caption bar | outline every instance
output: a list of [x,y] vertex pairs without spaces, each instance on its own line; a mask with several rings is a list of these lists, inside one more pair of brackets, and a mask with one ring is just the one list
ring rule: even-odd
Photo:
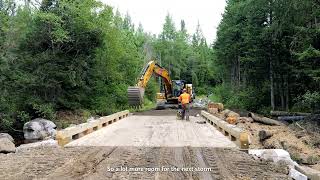
[[209,172],[213,170],[210,168],[192,167],[174,167],[176,166],[168,167],[163,166],[161,167],[126,167],[120,166],[122,167],[107,167],[107,171],[110,172],[181,172],[179,171],[186,172]]

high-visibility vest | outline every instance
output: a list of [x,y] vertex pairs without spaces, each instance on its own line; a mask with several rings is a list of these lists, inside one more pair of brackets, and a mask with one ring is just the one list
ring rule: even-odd
[[183,104],[188,104],[190,102],[191,98],[190,94],[186,93],[184,93],[179,96],[179,101]]

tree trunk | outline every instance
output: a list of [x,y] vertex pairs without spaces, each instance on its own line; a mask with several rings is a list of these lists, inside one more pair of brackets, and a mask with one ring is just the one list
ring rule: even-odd
[[280,87],[280,92],[281,106],[282,109],[285,109],[285,99],[284,94],[285,96],[284,89],[284,80],[282,75],[281,74],[279,89]]
[[240,56],[238,56],[237,61],[238,65],[237,70],[238,68],[238,85],[240,88],[241,82],[241,67],[240,60]]
[[[271,37],[271,39],[269,49],[269,54],[270,52],[269,57],[270,69],[269,73],[270,81],[270,94],[271,106],[272,110],[275,110],[274,92],[274,77],[272,56],[273,55],[272,48],[273,48],[272,43],[273,37]],[[272,22],[273,18],[272,5],[272,1],[273,0],[269,1],[269,26],[271,26],[273,21]]]
[[284,125],[278,121],[265,117],[260,117],[254,114],[255,113],[250,113],[249,112],[248,117],[250,117],[256,122],[257,122],[268,125],[275,125],[279,126]]
[[279,119],[277,120],[282,121],[297,121],[304,120],[306,116],[281,116],[277,118]]
[[269,71],[270,79],[270,93],[271,105],[271,109],[274,110],[275,110],[274,94],[274,83],[273,72],[273,68],[272,59],[270,56],[270,73]]
[[285,105],[286,103],[285,110],[288,111],[289,109],[289,81],[288,83],[289,79],[287,74],[286,78],[285,83],[286,81],[285,86],[285,90],[286,88],[285,93],[285,98],[286,102]]
[[230,117],[237,117],[237,118],[241,116],[239,114],[232,111],[228,109],[226,109],[221,112],[221,113],[225,118]]
[[237,64],[237,58],[236,56],[234,62],[233,60],[232,75],[232,81],[233,89],[235,86],[236,88],[238,84],[237,69],[238,65]]
[[271,116],[307,116],[312,114],[310,113],[293,112],[279,111],[278,111],[272,111],[270,112]]
[[260,141],[264,141],[266,139],[271,138],[269,137],[273,136],[273,132],[264,130],[259,131],[259,132],[258,136],[259,134],[259,139]]

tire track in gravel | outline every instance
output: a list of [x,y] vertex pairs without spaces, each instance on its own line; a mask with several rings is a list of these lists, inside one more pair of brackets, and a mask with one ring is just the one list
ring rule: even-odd
[[218,153],[217,153],[215,149],[209,148],[201,148],[203,156],[204,156],[204,161],[211,169],[211,175],[213,179],[218,179],[216,180],[225,179],[235,179],[228,171],[224,166],[225,163],[228,163],[225,161],[221,161],[221,160]]
[[111,154],[115,151],[116,147],[110,148],[100,148],[92,147],[94,148],[87,147],[88,150],[79,156],[73,158],[68,162],[66,163],[61,167],[50,173],[51,174],[45,178],[52,179],[82,179],[85,177],[87,177],[94,172],[95,172],[97,166]]
[[[155,175],[155,172],[144,169],[141,171],[137,168],[152,168],[156,167],[157,163],[157,154],[158,148],[148,148],[126,147],[118,147],[116,151],[113,153],[106,159],[99,164],[95,173],[90,174],[90,179],[134,179],[132,180],[139,179],[154,179]],[[131,172],[129,168],[132,168]]]
[[[194,156],[196,159],[197,164],[193,167],[206,168],[211,168],[206,162],[203,156],[202,150],[199,148],[194,148],[193,158]],[[199,173],[198,172],[198,176],[200,179],[213,180],[212,176],[211,176],[210,172],[206,171],[203,172]]]
[[[194,155],[193,149],[190,147],[184,147],[184,152],[183,150],[184,155],[183,153],[185,163],[185,167],[191,167],[193,168],[198,166],[198,163]],[[192,172],[188,172],[190,177],[191,178],[196,180],[199,179],[199,173],[194,171],[190,171]]]
[[280,180],[290,179],[284,173],[280,173],[281,168],[279,169],[274,163],[263,161],[258,161],[253,159],[247,154],[238,150],[230,149],[215,149],[216,153],[221,160],[229,163],[224,163],[224,167],[229,173],[234,175],[234,179],[264,179]]

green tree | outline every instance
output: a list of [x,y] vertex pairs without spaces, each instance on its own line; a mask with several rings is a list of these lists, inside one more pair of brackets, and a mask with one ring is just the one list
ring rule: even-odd
[[[319,38],[316,30],[318,27],[317,16],[319,4],[312,1],[283,1],[261,0],[253,2],[249,0],[243,1],[228,1],[225,13],[218,29],[218,37],[214,47],[215,56],[216,72],[225,84],[229,84],[235,92],[242,90],[249,89],[262,93],[255,93],[257,99],[263,96],[260,107],[253,107],[256,109],[267,107],[274,109],[288,110],[295,102],[296,97],[300,96],[306,93],[308,89],[316,90],[319,86],[316,80],[319,67],[316,62],[318,58],[316,54],[319,48]],[[310,59],[307,54],[314,54]]]

